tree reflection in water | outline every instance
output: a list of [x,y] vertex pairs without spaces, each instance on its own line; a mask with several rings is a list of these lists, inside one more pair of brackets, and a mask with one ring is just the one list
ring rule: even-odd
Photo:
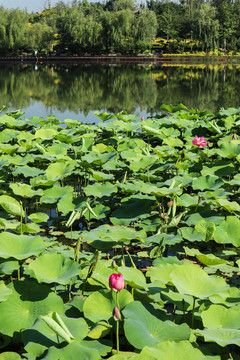
[[133,65],[93,65],[75,64],[47,65],[41,64],[37,66],[33,64],[0,64],[0,91],[1,97],[0,106],[5,105],[12,109],[26,109],[35,101],[43,103],[49,112],[52,107],[62,113],[69,111],[76,113],[83,112],[86,117],[91,110],[103,110],[114,113],[124,110],[131,114],[138,110],[153,114],[158,112],[160,104],[171,104],[175,105],[182,103],[188,107],[215,112],[222,107],[240,107],[240,65],[188,65],[172,64],[148,65],[141,66]]

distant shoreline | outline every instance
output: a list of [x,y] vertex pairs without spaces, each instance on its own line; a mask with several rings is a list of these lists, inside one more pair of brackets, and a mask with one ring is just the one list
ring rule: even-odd
[[104,55],[102,56],[38,56],[10,56],[0,57],[0,62],[13,62],[36,63],[52,63],[57,62],[76,63],[80,62],[84,63],[88,62],[93,63],[109,63],[113,64],[134,63],[154,62],[155,63],[173,62],[178,62],[182,63],[194,61],[199,63],[207,60],[222,62],[228,62],[233,57],[223,57],[201,56],[196,55],[188,56],[162,56],[149,56],[145,55],[131,56]]

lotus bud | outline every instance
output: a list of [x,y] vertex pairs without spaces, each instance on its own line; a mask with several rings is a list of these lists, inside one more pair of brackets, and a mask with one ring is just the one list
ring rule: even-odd
[[117,321],[121,320],[121,315],[120,311],[117,306],[115,306],[113,312],[113,316],[115,321]]
[[143,117],[142,115],[141,120],[144,120],[144,116]]
[[233,133],[232,140],[237,140],[237,136],[238,135],[234,134]]
[[117,264],[115,260],[113,260],[111,266],[114,268],[118,267],[117,266]]
[[124,287],[124,279],[122,275],[123,274],[112,274],[109,278],[109,286],[112,290],[116,292],[121,291]]
[[173,201],[170,201],[166,204],[170,207],[173,205]]

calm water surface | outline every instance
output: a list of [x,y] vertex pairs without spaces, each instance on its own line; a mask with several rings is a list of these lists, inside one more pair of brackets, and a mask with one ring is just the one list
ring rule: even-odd
[[0,106],[5,105],[11,110],[22,109],[25,113],[25,117],[54,115],[61,120],[68,118],[75,119],[85,122],[97,122],[98,118],[94,114],[95,110],[115,113],[124,110],[130,113],[135,113],[141,116],[153,115],[159,112],[159,106],[163,104],[171,104],[175,105],[182,103],[188,107],[216,112],[221,108],[234,107],[240,107],[240,65],[208,64],[186,65],[172,64],[146,65],[112,65],[63,64],[59,65],[29,64],[0,64]]

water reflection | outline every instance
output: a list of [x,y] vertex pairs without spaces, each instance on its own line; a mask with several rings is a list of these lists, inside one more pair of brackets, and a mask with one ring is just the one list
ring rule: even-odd
[[11,109],[30,109],[35,104],[42,104],[46,114],[34,114],[43,116],[55,112],[65,114],[69,112],[76,113],[75,120],[81,112],[87,117],[95,110],[104,110],[110,112],[116,112],[124,110],[130,113],[135,112],[145,112],[152,115],[157,112],[161,104],[171,104],[176,105],[182,103],[189,107],[197,108],[201,110],[207,109],[214,112],[223,107],[240,106],[240,65],[228,65],[224,64],[210,65],[202,64],[192,65],[170,64],[148,65],[143,66],[131,65],[122,65],[122,66],[70,64],[61,65],[27,64],[0,64],[0,92],[1,96],[0,105],[6,105]]

